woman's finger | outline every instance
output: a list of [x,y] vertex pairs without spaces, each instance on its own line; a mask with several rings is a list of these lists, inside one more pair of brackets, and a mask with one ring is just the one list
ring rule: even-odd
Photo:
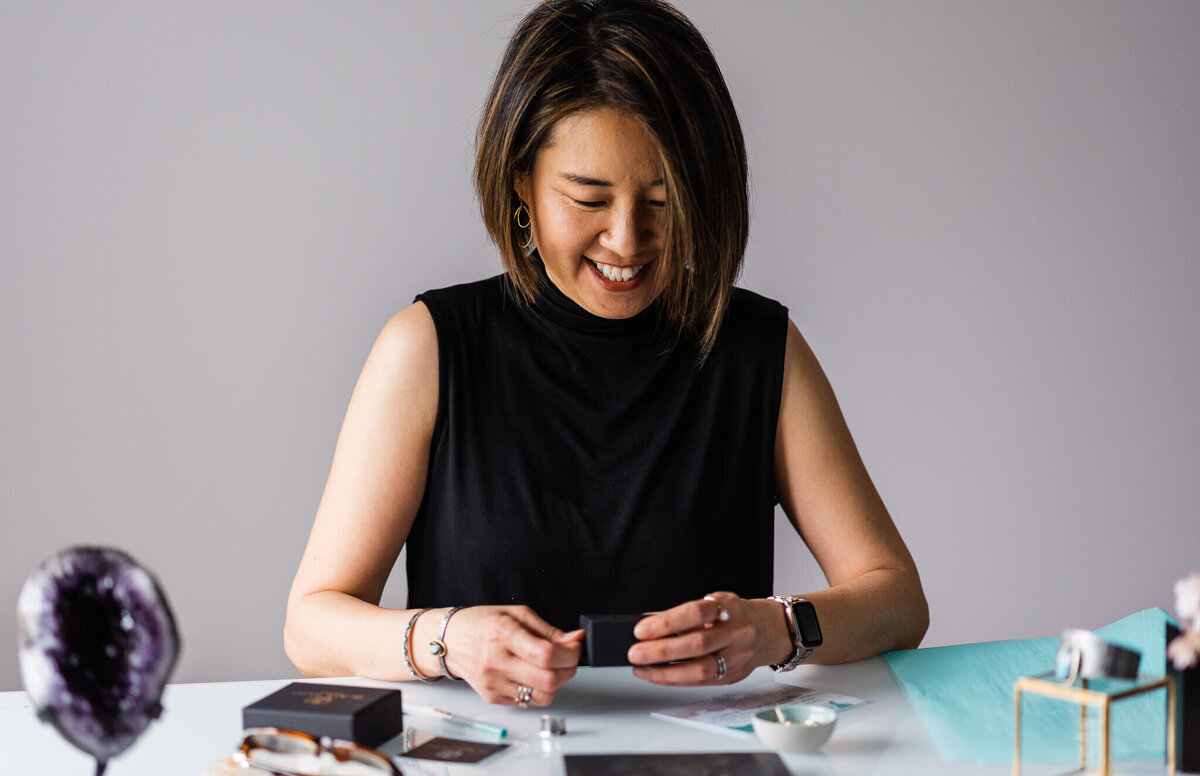
[[514,682],[509,704],[522,708],[530,706],[538,706],[542,707],[549,706],[553,701],[555,691],[540,688],[535,685]]
[[537,667],[515,655],[506,652],[500,657],[492,657],[469,678],[471,685],[485,701],[495,704],[508,705],[518,705],[517,687],[524,686],[532,689],[530,705],[550,705],[557,692],[575,673],[576,668],[549,669]]
[[689,686],[726,684],[735,682],[745,677],[748,673],[741,664],[735,665],[730,655],[724,652],[715,652],[686,661],[660,666],[638,666],[634,668],[634,677],[657,684],[671,686]]
[[559,629],[550,624],[543,619],[530,607],[522,605],[504,607],[505,613],[514,620],[518,622],[533,634],[545,639],[550,639],[557,634],[562,633]]
[[578,665],[580,646],[578,639],[564,642],[561,631],[546,623],[530,611],[521,607],[514,607],[517,611],[507,612],[509,619],[504,631],[507,649],[514,655],[524,661],[540,668],[572,668]]
[[565,645],[569,645],[577,643],[582,643],[585,637],[586,633],[582,628],[567,632],[558,632],[550,638],[557,643]]
[[734,632],[731,628],[709,628],[685,632],[678,635],[636,643],[629,649],[627,657],[633,665],[647,665],[677,661],[691,660],[727,647],[732,643]]
[[640,640],[660,639],[674,634],[701,628],[710,623],[718,622],[722,610],[729,610],[726,602],[715,597],[711,599],[700,599],[686,602],[668,610],[647,616],[637,623],[634,630],[634,636]]
[[513,656],[507,664],[497,672],[502,674],[506,682],[528,686],[536,690],[540,697],[548,702],[554,695],[575,673],[576,668],[554,669],[539,668]]

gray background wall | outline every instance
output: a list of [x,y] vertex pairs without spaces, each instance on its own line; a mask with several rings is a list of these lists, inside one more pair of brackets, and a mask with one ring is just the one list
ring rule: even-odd
[[[468,176],[477,111],[507,34],[528,5],[521,2],[19,2],[0,1],[0,609],[12,612],[22,579],[43,558],[69,543],[123,546],[160,575],[180,618],[186,648],[176,681],[294,676],[280,645],[285,598],[323,486],[340,421],[362,362],[381,325],[419,291],[496,273],[500,265],[479,224]],[[1200,287],[1200,2],[761,2],[693,1],[682,3],[716,50],[744,122],[753,172],[753,231],[743,284],[785,301],[829,372],[866,461],[919,563],[934,615],[926,645],[1052,634],[1065,625],[1097,626],[1145,606],[1171,606],[1172,581],[1200,565],[1200,320],[1194,298]],[[781,523],[777,589],[794,593],[822,585],[819,569]],[[0,690],[18,689],[13,616],[0,616]],[[396,574],[385,600],[403,602],[403,574]]]

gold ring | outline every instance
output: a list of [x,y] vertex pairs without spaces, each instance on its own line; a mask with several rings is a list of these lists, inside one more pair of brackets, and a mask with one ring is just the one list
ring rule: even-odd
[[516,705],[521,708],[526,708],[532,700],[534,689],[528,685],[518,684],[516,699]]

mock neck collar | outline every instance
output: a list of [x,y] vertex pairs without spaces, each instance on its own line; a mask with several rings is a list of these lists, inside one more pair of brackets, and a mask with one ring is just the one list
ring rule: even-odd
[[529,258],[541,278],[541,290],[533,306],[558,323],[588,333],[604,335],[623,335],[639,333],[653,333],[659,325],[659,306],[656,301],[642,311],[628,318],[612,319],[593,314],[568,297],[549,277],[540,256],[535,252]]

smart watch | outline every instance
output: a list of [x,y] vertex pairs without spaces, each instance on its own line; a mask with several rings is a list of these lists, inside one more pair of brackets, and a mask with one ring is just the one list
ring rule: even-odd
[[798,596],[772,596],[768,599],[782,604],[790,636],[794,646],[793,654],[786,663],[769,666],[776,671],[790,671],[811,658],[823,642],[823,640],[814,605],[810,602]]

